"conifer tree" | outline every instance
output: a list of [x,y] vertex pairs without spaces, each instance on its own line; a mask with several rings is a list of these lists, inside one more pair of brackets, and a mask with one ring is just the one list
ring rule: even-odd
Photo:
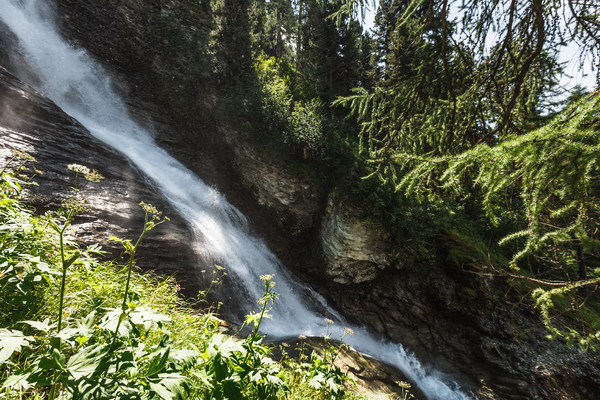
[[349,17],[344,19],[344,23],[339,30],[334,20],[329,17],[335,9],[332,1],[304,0],[302,6],[302,16],[300,30],[301,41],[297,55],[297,69],[301,78],[302,86],[300,90],[306,99],[318,97],[326,103],[330,103],[337,96],[348,94],[351,88],[359,84],[361,64],[360,59],[360,41],[362,33],[362,29],[357,21]]
[[251,75],[253,62],[252,57],[252,51],[251,30],[249,12],[251,0],[219,0],[214,10],[216,30],[214,36],[214,46],[216,50],[216,65],[217,73],[222,85],[226,88],[232,87],[236,84],[243,84],[248,81]]
[[[512,136],[522,134],[539,125],[539,116],[548,112],[547,101],[552,95],[560,67],[556,61],[557,52],[566,40],[578,40],[589,54],[597,59],[600,46],[589,46],[600,38],[598,10],[594,10],[589,0],[567,3],[579,13],[570,18],[560,2],[512,0],[459,1],[441,0],[381,0],[379,8],[377,37],[381,82],[370,92],[361,91],[338,102],[348,105],[361,121],[364,135],[370,145],[371,155],[382,163],[382,167],[391,173],[398,172],[391,161],[395,152],[411,154],[456,154],[480,143],[494,144]],[[343,10],[367,4],[365,0],[341,1]],[[567,18],[566,26],[559,21]]]
[[294,48],[298,31],[298,20],[291,0],[278,0],[268,1],[261,0],[253,2],[252,8],[254,33],[259,49],[268,57],[274,57],[279,60],[284,59],[291,61],[294,57]]
[[[371,158],[378,167],[373,174],[396,183],[397,190],[419,199],[443,203],[450,195],[459,200],[468,197],[481,206],[494,225],[508,222],[512,231],[499,244],[513,244],[510,264],[515,270],[528,269],[527,273],[513,276],[555,288],[550,290],[539,288],[532,292],[550,333],[583,347],[600,345],[600,331],[588,333],[575,329],[554,327],[550,315],[553,296],[586,294],[585,288],[599,285],[600,245],[600,95],[597,88],[593,94],[574,93],[572,105],[557,114],[554,99],[561,67],[556,57],[566,42],[579,44],[580,57],[592,59],[598,69],[600,54],[600,9],[594,0],[545,1],[541,0],[381,0],[377,21],[379,81],[372,90],[358,89],[355,94],[338,100],[337,104],[347,105],[361,122],[363,136]],[[367,0],[340,0],[337,18],[365,6]],[[539,272],[551,274],[552,281],[536,278]]]

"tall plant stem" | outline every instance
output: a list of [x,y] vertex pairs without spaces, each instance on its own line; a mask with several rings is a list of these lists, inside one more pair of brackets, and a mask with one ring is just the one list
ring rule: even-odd
[[166,216],[162,221],[160,218],[161,213],[157,211],[154,206],[141,202],[140,205],[145,212],[144,225],[142,232],[133,246],[130,241],[120,239],[112,236],[110,240],[119,241],[130,254],[127,266],[128,271],[121,309],[122,310],[112,340],[111,346],[114,346],[119,329],[122,322],[126,316],[126,310],[128,309],[127,300],[130,287],[132,270],[136,251],[146,233],[162,223],[169,220]]
[[261,276],[261,280],[263,280],[265,284],[265,292],[262,297],[260,301],[262,306],[260,311],[259,318],[256,320],[252,334],[248,343],[248,351],[244,359],[243,364],[246,364],[250,355],[250,352],[255,341],[258,336],[258,332],[266,311],[269,301],[273,302],[274,298],[277,294],[272,291],[273,286],[271,282],[272,275],[265,275]]
[[[60,333],[62,327],[62,323],[64,300],[64,295],[66,283],[66,273],[68,266],[65,256],[64,241],[64,233],[68,224],[66,222],[60,230],[57,225],[55,228],[59,235],[60,252],[61,258],[62,272],[59,302],[59,312],[58,319],[57,334]],[[48,400],[53,400],[57,397],[58,389],[58,380],[59,372],[54,370],[53,379],[53,383],[48,396]],[[60,350],[61,344],[61,339],[59,337],[54,345]]]
[[130,285],[132,269],[135,253],[143,237],[147,231],[145,228],[144,230],[138,239],[136,243],[131,252],[130,257],[128,263],[128,272],[126,284],[123,297],[122,309],[125,310],[127,303],[127,297]]
[[133,247],[129,249],[130,255],[127,266],[128,272],[125,288],[123,296],[123,300],[121,308],[122,309],[122,313],[117,323],[111,344],[111,346],[114,345],[121,324],[124,319],[124,315],[127,308],[127,298],[130,285],[132,269],[133,264],[136,251],[141,241],[144,236],[152,227],[149,223],[146,214],[146,219],[143,230],[137,241]]
[[0,176],[4,175],[5,172],[8,168],[11,163],[16,159],[16,156],[11,157],[6,163],[4,167],[0,172]]
[[57,331],[60,332],[62,325],[63,308],[64,302],[64,296],[66,280],[66,273],[67,267],[65,259],[64,242],[64,232],[68,224],[65,224],[59,232],[60,251],[61,255],[62,272],[60,293],[59,308],[58,324]]
[[258,331],[265,313],[267,305],[267,301],[265,300],[262,305],[262,309],[261,310],[260,315],[254,327],[254,329],[249,341],[248,348],[248,350],[244,359],[243,364],[246,364],[250,355],[250,352],[258,334]]

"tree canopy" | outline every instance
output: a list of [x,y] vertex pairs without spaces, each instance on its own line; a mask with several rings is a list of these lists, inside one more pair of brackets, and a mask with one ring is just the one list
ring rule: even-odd
[[[338,102],[349,105],[362,123],[363,134],[369,139],[374,158],[389,162],[391,153],[398,151],[407,153],[430,154],[458,153],[480,143],[494,144],[515,134],[522,134],[544,122],[543,116],[554,111],[558,87],[558,77],[562,67],[557,60],[558,54],[568,41],[580,44],[580,58],[590,57],[597,64],[600,46],[594,45],[600,38],[598,10],[588,0],[582,2],[497,0],[473,1],[423,0],[405,1],[385,0],[380,2],[376,21],[379,46],[377,50],[378,65],[383,71],[379,85],[369,93],[361,91]],[[365,1],[344,1],[341,10],[355,8]]]
[[[528,272],[553,271],[543,283],[561,287],[550,291],[536,290],[537,304],[552,332],[587,344],[598,340],[598,332],[587,338],[566,333],[553,327],[549,319],[550,296],[599,283],[600,239],[598,235],[600,203],[600,176],[598,167],[600,144],[600,96],[597,91],[590,94],[578,87],[565,102],[569,90],[559,85],[564,66],[558,60],[567,43],[577,44],[580,66],[591,59],[597,73],[600,56],[600,8],[590,0],[463,0],[381,0],[377,11],[375,32],[378,79],[373,89],[357,88],[352,95],[338,99],[335,104],[347,106],[359,122],[364,147],[376,168],[372,174],[395,184],[397,190],[423,201],[444,201],[450,197],[469,201],[479,206],[494,225],[509,222],[511,232],[500,241],[500,245],[512,242],[511,266],[516,269],[527,266]],[[375,3],[363,0],[340,0],[335,19]]]
[[[342,171],[350,164],[354,174],[364,159],[370,166],[361,170],[369,177],[377,176],[388,186],[425,205],[450,208],[461,202],[489,217],[490,225],[505,235],[499,244],[510,262],[495,268],[585,295],[585,288],[600,282],[599,186],[600,95],[582,87],[574,90],[560,85],[565,71],[559,56],[568,43],[577,47],[580,66],[591,62],[597,74],[600,57],[600,8],[591,0],[324,0],[258,1],[220,8],[222,22],[217,31],[217,52],[224,83],[241,82],[241,108],[263,137],[280,141],[304,162],[329,160],[323,170]],[[374,30],[365,33],[358,22],[367,7],[377,6]],[[548,315],[545,293],[561,294],[560,290],[536,294],[543,315]],[[350,162],[339,161],[352,151],[357,157]],[[340,150],[342,142],[357,147]]]

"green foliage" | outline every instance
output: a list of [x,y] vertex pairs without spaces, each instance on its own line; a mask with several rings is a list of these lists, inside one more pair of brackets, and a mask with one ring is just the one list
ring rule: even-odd
[[[513,266],[526,255],[547,250],[548,246],[573,242],[573,236],[581,238],[589,244],[587,249],[592,250],[596,247],[595,228],[598,220],[599,202],[596,182],[599,171],[600,126],[598,115],[600,104],[598,95],[593,95],[570,107],[551,123],[539,129],[492,147],[482,144],[456,157],[418,158],[406,154],[397,156],[396,161],[412,167],[399,183],[397,189],[422,199],[426,197],[437,198],[444,191],[460,196],[467,196],[471,191],[470,181],[480,191],[481,205],[493,223],[498,225],[504,216],[505,210],[513,208],[522,209],[527,221],[526,227],[504,238],[501,243],[523,238],[525,242],[520,251],[512,257]],[[518,194],[522,201],[516,201],[513,194]]]
[[376,6],[376,0],[333,0],[332,3],[338,7],[336,11],[331,14],[330,18],[335,20],[339,27],[344,21],[344,17],[349,16],[353,16],[359,14],[363,20],[367,9]]
[[23,187],[30,183],[28,178],[22,175],[25,171],[25,163],[34,160],[31,156],[23,152],[13,151],[13,157],[7,163],[0,173],[0,301],[3,305],[0,309],[0,325],[10,327],[14,325],[14,321],[34,315],[38,312],[39,304],[42,300],[44,289],[57,272],[49,266],[57,260],[57,247],[52,234],[45,229],[43,222],[31,217],[31,211],[26,208],[19,199]]
[[[110,314],[99,320],[93,313],[86,317],[75,321],[75,326],[65,329],[61,332],[53,332],[52,326],[30,323],[38,332],[36,336],[36,354],[29,357],[25,365],[17,367],[2,385],[10,395],[14,391],[29,391],[40,393],[50,386],[48,398],[67,397],[75,399],[120,399],[141,398],[145,395],[165,399],[181,398],[189,382],[184,376],[180,375],[184,364],[190,362],[191,352],[187,354],[180,352],[170,356],[171,349],[168,334],[163,334],[157,345],[144,344],[141,338],[151,330],[139,330],[135,324],[130,324],[126,335],[121,336],[117,342],[110,343],[111,325],[106,323],[110,318]],[[140,325],[147,323],[156,325],[155,334],[164,330],[162,324],[157,324],[155,313],[139,313],[136,322]],[[57,341],[63,344],[59,349],[56,345]]]
[[320,100],[314,99],[306,103],[298,102],[294,103],[294,108],[291,114],[292,133],[296,143],[309,150],[311,154],[322,157],[324,156],[327,148],[327,142],[324,131],[323,116],[323,104]]
[[[473,93],[469,91],[471,77],[469,52],[459,48],[459,44],[446,40],[452,25],[443,25],[443,11],[436,1],[383,1],[376,16],[377,30],[375,35],[376,47],[373,55],[378,71],[377,81],[374,89],[357,88],[352,95],[338,99],[334,104],[349,106],[351,112],[359,120],[364,141],[368,148],[370,157],[382,165],[381,175],[392,178],[397,172],[388,158],[397,151],[419,154],[440,154],[466,148],[480,139],[482,126],[477,119],[482,115],[487,115],[487,111],[479,109]],[[460,52],[460,57],[454,55],[453,51]]]
[[289,141],[289,135],[291,134],[290,117],[293,101],[291,92],[284,76],[281,76],[279,69],[279,64],[274,57],[257,61],[255,66],[260,84],[263,92],[262,103],[263,127],[270,132],[280,135],[284,141]]
[[[349,347],[342,342],[346,335],[353,334],[352,330],[346,328],[341,335],[337,344],[332,341],[329,328],[334,322],[326,318],[328,329],[324,337],[324,348],[320,351],[312,350],[309,356],[306,353],[306,349],[303,344],[299,349],[298,359],[285,361],[291,372],[293,382],[297,384],[307,384],[308,387],[316,391],[319,399],[342,399],[347,398],[352,395],[348,390],[349,384],[353,385],[355,382],[352,378],[342,371],[337,363],[340,352]],[[297,390],[292,389],[291,394],[291,398],[303,398]]]
[[323,118],[323,103],[317,99],[313,99],[307,102],[295,101],[292,95],[290,85],[291,75],[295,73],[287,63],[279,62],[274,58],[272,58],[259,60],[255,66],[261,86],[263,95],[262,100],[262,111],[263,119],[261,123],[262,127],[280,142],[302,153],[304,158],[312,157],[321,158],[325,155],[328,143],[325,136]]
[[69,164],[68,169],[75,172],[75,182],[72,188],[74,192],[70,197],[63,201],[61,208],[54,213],[49,213],[48,225],[58,234],[59,238],[61,265],[62,270],[58,322],[57,332],[61,332],[63,312],[63,303],[67,270],[80,256],[80,252],[77,250],[71,253],[68,252],[65,246],[65,232],[73,220],[76,214],[89,210],[89,208],[85,199],[80,197],[79,192],[86,184],[78,184],[78,180],[79,174],[83,174],[87,182],[97,182],[104,178],[96,170],[90,170],[84,166],[76,164]]
[[286,383],[282,379],[279,366],[268,358],[269,349],[261,344],[262,339],[258,332],[263,318],[268,317],[266,313],[270,304],[276,299],[277,295],[273,290],[274,286],[273,276],[268,275],[260,277],[265,284],[265,291],[259,302],[261,309],[257,314],[247,315],[244,325],[253,325],[253,331],[243,342],[221,335],[216,335],[206,344],[205,351],[201,354],[205,362],[205,371],[210,390],[205,395],[205,399],[234,399],[255,398],[269,400],[276,399],[288,390]]
[[161,213],[152,205],[141,202],[140,207],[145,211],[144,226],[142,232],[133,246],[130,241],[121,239],[115,237],[111,237],[110,240],[119,242],[130,255],[129,261],[126,266],[127,272],[127,279],[124,291],[121,309],[121,315],[119,316],[117,325],[114,332],[113,340],[113,344],[119,332],[119,327],[121,323],[128,315],[128,299],[131,276],[136,251],[144,236],[155,227],[169,220],[168,216],[161,220]]
[[298,30],[298,20],[295,14],[294,5],[291,0],[277,0],[265,1],[253,1],[251,13],[253,19],[252,24],[254,36],[254,40],[260,50],[269,57],[274,57],[279,60],[284,60],[291,61],[294,57],[294,51],[292,47]]
[[[600,281],[597,268],[600,254],[598,180],[599,175],[600,99],[597,93],[583,97],[580,88],[573,93],[571,106],[557,115],[555,98],[562,92],[556,85],[563,68],[555,60],[565,41],[576,41],[583,57],[590,56],[597,60],[600,40],[598,25],[599,16],[589,1],[560,3],[536,1],[463,1],[422,0],[406,1],[382,0],[376,19],[376,61],[379,79],[373,89],[357,88],[353,95],[338,99],[335,104],[348,106],[361,125],[361,150],[375,166],[370,175],[380,177],[383,186],[394,183],[396,190],[427,205],[462,203],[467,216],[476,216],[481,208],[496,229],[488,229],[492,237],[505,234],[499,242],[510,256],[510,267],[529,269],[519,274],[548,279],[561,287],[551,290],[537,289],[533,296],[553,337],[561,336],[571,343],[577,342],[584,347],[596,345],[597,326],[583,323],[583,328],[554,327],[550,310],[555,306],[552,300],[568,294],[574,297],[587,295]],[[452,243],[446,257],[451,264],[479,264],[486,251],[481,245],[463,246],[472,236],[449,230],[444,240]],[[338,15],[355,12],[365,1],[339,1]],[[581,312],[569,312],[580,323]],[[553,313],[565,311],[558,307]]]
[[[590,348],[596,351],[600,346],[600,328],[597,322],[599,318],[598,315],[593,316],[596,324],[591,331],[587,330],[588,332],[583,334],[579,331],[568,326],[557,326],[553,321],[553,310],[562,297],[570,295],[575,291],[587,285],[598,283],[598,279],[592,279],[590,280],[573,283],[549,290],[545,290],[541,288],[537,288],[532,292],[532,296],[535,302],[535,306],[540,312],[544,324],[550,333],[548,336],[549,339],[563,338],[568,345],[578,345],[584,352]],[[578,315],[576,319],[581,319],[581,315]]]
[[[146,215],[143,231],[135,244],[125,239],[117,239],[131,255],[124,267],[96,260],[94,254],[100,252],[97,246],[77,250],[66,229],[79,209],[63,206],[60,211],[38,218],[18,200],[20,189],[26,182],[11,170],[5,169],[0,176],[0,275],[2,307],[0,311],[0,396],[7,399],[254,399],[269,400],[288,397],[289,387],[281,366],[270,359],[270,349],[263,344],[258,329],[276,295],[271,275],[263,277],[265,288],[259,313],[248,316],[246,323],[253,326],[252,334],[242,340],[219,333],[219,320],[211,314],[192,309],[178,298],[178,286],[174,279],[158,279],[149,275],[139,275],[133,269],[135,253],[144,235],[164,220],[153,206],[141,203]],[[75,184],[73,196],[79,196],[80,182]],[[304,390],[311,398],[316,390],[308,387]],[[84,173],[80,166],[72,166],[75,173]]]
[[[352,330],[346,329],[340,338],[340,343],[337,345],[330,342],[330,333],[326,332],[325,339],[326,348],[322,356],[313,351],[311,354],[309,362],[298,366],[301,370],[306,367],[309,386],[324,394],[330,395],[333,399],[344,399],[346,389],[344,385],[347,381],[351,383],[355,383],[352,379],[342,372],[340,367],[336,365],[336,361],[342,348],[348,348],[343,343],[344,337],[348,334],[352,334]],[[326,320],[328,327],[334,323],[330,320]]]
[[[363,88],[356,89],[354,94],[337,100],[336,104],[346,105],[360,122],[362,135],[370,158],[379,165],[377,172],[380,177],[396,179],[405,172],[395,161],[398,153],[427,157],[461,153],[481,143],[492,145],[540,126],[556,106],[555,100],[561,89],[556,86],[562,69],[555,58],[564,44],[565,38],[576,36],[584,54],[598,56],[598,46],[589,46],[599,41],[598,14],[591,10],[588,2],[569,2],[571,15],[558,2],[526,1],[457,1],[425,0],[403,1],[387,0],[381,2],[377,13],[375,39],[378,47],[374,54],[379,73],[375,87],[368,91]],[[355,10],[363,1],[340,1],[342,9]],[[555,22],[564,18],[567,28]]]
[[335,11],[335,6],[331,1],[307,0],[303,2],[304,12],[300,16],[299,39],[296,52],[296,69],[299,75],[298,84],[298,89],[304,100],[319,98],[328,105],[338,96],[349,94],[351,88],[360,85],[361,73],[365,67],[362,63],[360,40],[362,36],[362,26],[350,15],[342,15],[343,24],[337,25],[330,17],[331,13]]
[[514,241],[519,244],[509,264],[516,270],[532,257],[547,268],[560,268],[560,273],[554,272],[553,278],[569,281],[577,277],[581,280],[575,283],[566,283],[552,290],[535,289],[533,296],[552,337],[564,337],[568,343],[578,342],[582,347],[597,346],[598,332],[583,335],[572,328],[556,328],[551,321],[552,298],[583,287],[597,285],[600,280],[594,269],[590,271],[600,250],[597,228],[600,216],[600,204],[598,181],[600,174],[600,98],[597,93],[583,98],[568,108],[547,125],[530,133],[512,138],[492,147],[482,144],[457,156],[427,158],[408,155],[397,155],[397,162],[410,166],[410,171],[400,180],[397,189],[421,199],[440,199],[442,195],[450,193],[460,198],[475,194],[492,223],[496,225],[512,219],[511,211],[517,211],[524,219],[523,226],[504,237],[499,243],[504,244]]
[[26,336],[21,332],[2,328],[0,331],[0,363],[4,363],[11,357],[14,352],[21,352],[23,347],[27,347],[30,343],[34,341],[34,338],[30,336]]

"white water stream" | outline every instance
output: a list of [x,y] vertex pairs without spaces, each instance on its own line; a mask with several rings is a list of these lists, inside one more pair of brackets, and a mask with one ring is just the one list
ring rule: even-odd
[[255,301],[263,294],[264,285],[258,277],[267,274],[274,274],[279,297],[271,313],[274,318],[265,321],[264,330],[272,337],[323,336],[329,327],[321,313],[315,310],[327,310],[327,316],[335,320],[336,326],[349,326],[354,332],[354,336],[345,336],[344,341],[356,349],[399,368],[431,399],[465,400],[472,398],[460,391],[452,381],[433,370],[423,367],[414,356],[406,352],[401,345],[380,340],[363,328],[348,325],[338,313],[328,307],[324,299],[304,285],[293,280],[261,240],[249,235],[245,217],[218,192],[205,184],[153,141],[152,135],[133,121],[124,102],[116,93],[109,77],[103,70],[84,50],[71,47],[57,32],[47,0],[0,0],[0,19],[18,38],[21,52],[37,76],[37,82],[29,82],[90,131],[95,137],[119,151],[150,179],[161,193],[185,219],[196,237],[215,260],[226,266],[230,276],[234,274],[246,291],[237,300],[245,304],[247,311],[257,308]]

